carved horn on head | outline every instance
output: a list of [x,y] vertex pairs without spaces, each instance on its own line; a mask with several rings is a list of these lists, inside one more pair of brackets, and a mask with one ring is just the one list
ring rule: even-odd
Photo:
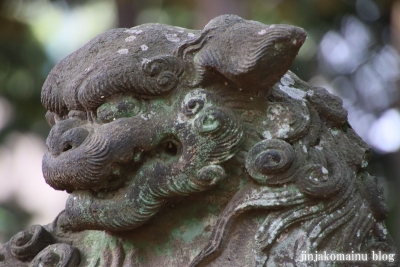
[[248,21],[234,15],[223,15],[212,20],[207,24],[202,33],[202,37],[205,38],[205,44],[194,57],[194,62],[198,74],[197,81],[200,85],[208,73],[218,73],[243,88],[249,87],[259,89],[267,89],[278,81],[288,70],[299,50],[306,38],[306,34],[304,30],[300,28],[288,25],[265,25],[261,23],[253,21]]

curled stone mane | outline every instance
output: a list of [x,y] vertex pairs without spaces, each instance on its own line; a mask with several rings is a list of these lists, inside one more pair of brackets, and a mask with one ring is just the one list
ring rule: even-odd
[[[160,24],[147,24],[128,29],[115,29],[100,35],[56,65],[43,85],[42,102],[47,110],[46,119],[52,127],[46,142],[48,150],[43,158],[43,172],[46,182],[56,190],[65,190],[70,194],[65,208],[50,225],[42,226],[36,225],[18,234],[0,248],[0,266],[79,266],[102,267],[155,266],[194,267],[217,266],[371,266],[375,263],[370,255],[377,252],[387,256],[382,266],[398,266],[397,251],[384,223],[388,210],[376,178],[369,175],[366,169],[371,153],[366,143],[358,137],[347,121],[347,112],[342,105],[342,100],[320,87],[312,87],[292,73],[289,68],[306,38],[304,29],[288,25],[266,25],[231,15],[214,18],[201,32]],[[317,263],[303,258],[304,254],[320,251],[348,255],[361,254],[370,256],[363,261],[352,259],[342,261]]]
[[[377,187],[375,179],[369,176],[365,169],[371,151],[346,123],[347,112],[342,108],[340,99],[330,94],[324,88],[311,88],[289,71],[271,90],[266,114],[250,124],[250,132],[255,132],[260,140],[244,151],[246,155],[242,163],[254,184],[245,187],[237,192],[223,212],[214,229],[209,243],[194,260],[190,266],[205,266],[221,249],[233,220],[246,211],[258,209],[275,210],[270,212],[258,229],[255,238],[257,246],[256,266],[278,266],[284,257],[298,258],[302,251],[359,251],[361,243],[363,251],[371,250],[371,242],[364,243],[367,236],[373,229],[381,227],[382,212],[387,210],[384,204],[358,194],[360,184],[366,182]],[[276,241],[281,236],[296,243],[295,248],[284,250],[292,255],[277,253],[285,247]],[[338,232],[345,233],[334,237],[331,235]],[[298,234],[300,228],[305,235]],[[377,189],[374,194],[380,194]]]

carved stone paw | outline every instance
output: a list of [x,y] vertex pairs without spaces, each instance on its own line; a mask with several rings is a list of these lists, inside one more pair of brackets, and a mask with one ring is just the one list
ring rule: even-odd
[[79,263],[79,252],[74,248],[66,244],[57,243],[55,244],[56,241],[50,233],[43,227],[39,225],[34,225],[24,231],[22,231],[13,236],[9,242],[0,247],[0,267],[12,267],[16,266],[21,267],[29,266],[30,267],[45,266],[68,267],[77,266]]

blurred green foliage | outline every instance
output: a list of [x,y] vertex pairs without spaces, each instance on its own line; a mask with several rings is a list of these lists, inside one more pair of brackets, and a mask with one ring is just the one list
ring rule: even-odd
[[40,97],[41,87],[50,68],[47,57],[42,47],[33,36],[29,27],[25,24],[8,17],[2,10],[2,3],[5,1],[0,1],[0,97],[5,98],[12,106],[10,119],[3,129],[0,130],[0,143],[11,131],[33,132],[45,137],[50,129],[44,120],[45,109],[41,106]]

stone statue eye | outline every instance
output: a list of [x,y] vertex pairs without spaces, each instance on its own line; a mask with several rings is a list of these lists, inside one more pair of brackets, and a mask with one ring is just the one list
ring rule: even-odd
[[197,113],[203,108],[204,104],[204,100],[201,98],[193,98],[195,99],[190,99],[187,103],[184,110],[186,115],[193,115]]
[[184,114],[188,116],[191,116],[196,114],[203,109],[207,101],[208,94],[205,90],[199,89],[201,90],[197,90],[193,91],[186,95],[186,96],[182,103],[182,106]]
[[140,112],[141,108],[141,102],[137,99],[131,96],[118,96],[117,98],[111,99],[100,106],[97,110],[97,117],[101,123],[105,123],[110,122],[119,118],[130,117],[136,116]]

